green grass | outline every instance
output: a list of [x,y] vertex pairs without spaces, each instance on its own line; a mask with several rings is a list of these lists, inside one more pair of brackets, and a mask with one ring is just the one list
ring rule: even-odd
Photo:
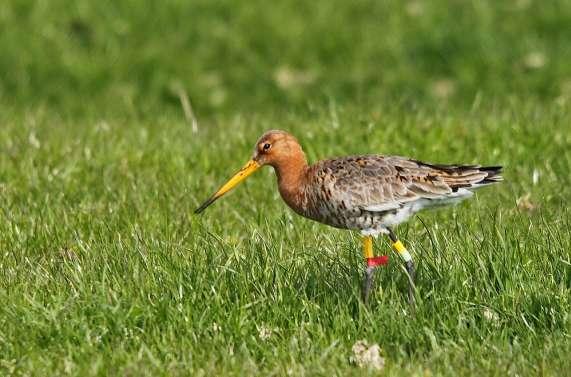
[[[244,372],[266,374],[361,374],[349,361],[352,345],[361,338],[381,344],[390,374],[559,374],[567,371],[571,349],[570,332],[571,243],[567,203],[570,197],[571,115],[565,107],[537,107],[519,104],[503,109],[462,112],[379,107],[371,112],[337,108],[338,129],[332,128],[330,116],[324,112],[227,119],[201,125],[205,129],[195,136],[181,119],[157,117],[154,122],[87,120],[82,126],[40,113],[2,115],[1,195],[3,214],[0,224],[1,272],[0,352],[3,371],[25,374],[240,374]],[[310,158],[375,151],[411,155],[433,161],[504,163],[506,183],[480,191],[475,199],[456,208],[426,214],[397,229],[418,261],[418,301],[414,315],[406,302],[406,280],[396,257],[377,276],[373,303],[368,310],[360,304],[359,293],[362,265],[359,236],[320,225],[292,214],[279,199],[271,170],[261,172],[197,218],[191,211],[250,156],[253,141],[268,124],[293,131],[306,147]],[[538,208],[532,212],[517,208],[516,200],[528,193]],[[260,328],[275,329],[269,340],[259,339]],[[385,240],[376,242],[378,250],[389,251]],[[497,314],[497,320],[485,319],[488,309]],[[536,185],[531,181],[534,170],[539,177]]]
[[[358,375],[369,374],[349,361],[354,343],[363,339],[381,346],[388,375],[567,375],[571,366],[571,218],[568,206],[571,196],[571,34],[571,5],[566,1],[462,2],[332,1],[314,2],[286,1],[270,6],[261,1],[113,1],[13,0],[0,9],[0,375]],[[406,301],[407,281],[396,255],[377,273],[371,306],[365,309],[359,299],[363,265],[358,234],[338,230],[298,217],[280,200],[272,170],[267,167],[198,217],[191,212],[250,157],[257,137],[268,128],[287,129],[299,138],[310,160],[359,153],[400,154],[434,162],[504,164],[505,183],[479,191],[475,198],[454,208],[421,214],[396,229],[418,263],[417,300],[414,314]],[[179,94],[189,97],[199,121],[196,133],[181,110]],[[389,253],[389,244],[381,238],[374,244],[378,253]]]
[[544,2],[529,0],[467,2],[450,0],[419,1],[411,0],[403,4],[401,0],[315,1],[286,0],[273,5],[261,0],[241,1],[229,0],[157,1],[125,0],[121,1],[59,0],[10,0],[0,11],[0,101],[15,106],[46,104],[57,111],[82,115],[86,107],[95,107],[100,112],[112,109],[120,114],[153,114],[179,108],[178,87],[182,86],[200,115],[257,111],[261,109],[301,107],[333,99],[344,104],[374,104],[396,100],[425,101],[445,99],[455,103],[470,104],[481,96],[501,99],[510,96],[524,96],[544,100],[571,97],[571,27],[571,4],[564,0]]

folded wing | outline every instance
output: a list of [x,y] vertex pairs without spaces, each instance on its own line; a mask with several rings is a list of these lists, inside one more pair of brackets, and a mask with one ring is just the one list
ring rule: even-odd
[[502,180],[500,166],[482,167],[478,165],[436,165],[397,156],[358,156],[324,161],[321,168],[331,175],[332,191],[337,193],[336,199],[353,208],[358,207],[365,211],[380,213],[395,211],[404,206],[414,206],[418,203],[418,210],[428,207],[445,205],[470,196],[472,190]]

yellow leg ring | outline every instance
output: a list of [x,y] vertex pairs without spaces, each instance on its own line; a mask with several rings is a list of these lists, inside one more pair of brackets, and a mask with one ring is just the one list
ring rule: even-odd
[[392,244],[393,249],[398,253],[405,262],[412,260],[412,258],[410,254],[400,240],[398,240]]
[[367,258],[373,258],[373,246],[372,237],[370,236],[366,236],[363,240],[363,247],[364,257]]

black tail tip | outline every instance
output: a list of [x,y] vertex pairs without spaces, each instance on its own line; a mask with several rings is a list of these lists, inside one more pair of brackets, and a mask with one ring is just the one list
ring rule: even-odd
[[488,166],[484,167],[481,167],[479,170],[487,173],[487,177],[481,182],[483,183],[490,183],[499,182],[503,181],[503,176],[501,175],[503,171],[503,166]]

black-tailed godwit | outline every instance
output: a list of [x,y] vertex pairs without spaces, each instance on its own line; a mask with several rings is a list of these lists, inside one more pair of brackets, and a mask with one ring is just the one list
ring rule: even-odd
[[413,299],[415,270],[411,255],[394,233],[392,227],[408,220],[412,215],[424,209],[454,204],[473,195],[472,190],[501,181],[501,166],[457,165],[437,165],[397,156],[366,155],[343,157],[324,160],[308,165],[304,152],[295,137],[284,131],[272,130],[263,134],[256,143],[253,158],[194,212],[199,213],[262,166],[268,165],[273,167],[277,176],[279,192],[288,206],[302,216],[337,228],[359,230],[363,236],[363,250],[367,265],[363,286],[363,300],[368,301],[374,269],[388,260],[386,256],[374,257],[372,239],[382,233],[389,236],[393,248],[402,258],[409,276],[409,298]]

